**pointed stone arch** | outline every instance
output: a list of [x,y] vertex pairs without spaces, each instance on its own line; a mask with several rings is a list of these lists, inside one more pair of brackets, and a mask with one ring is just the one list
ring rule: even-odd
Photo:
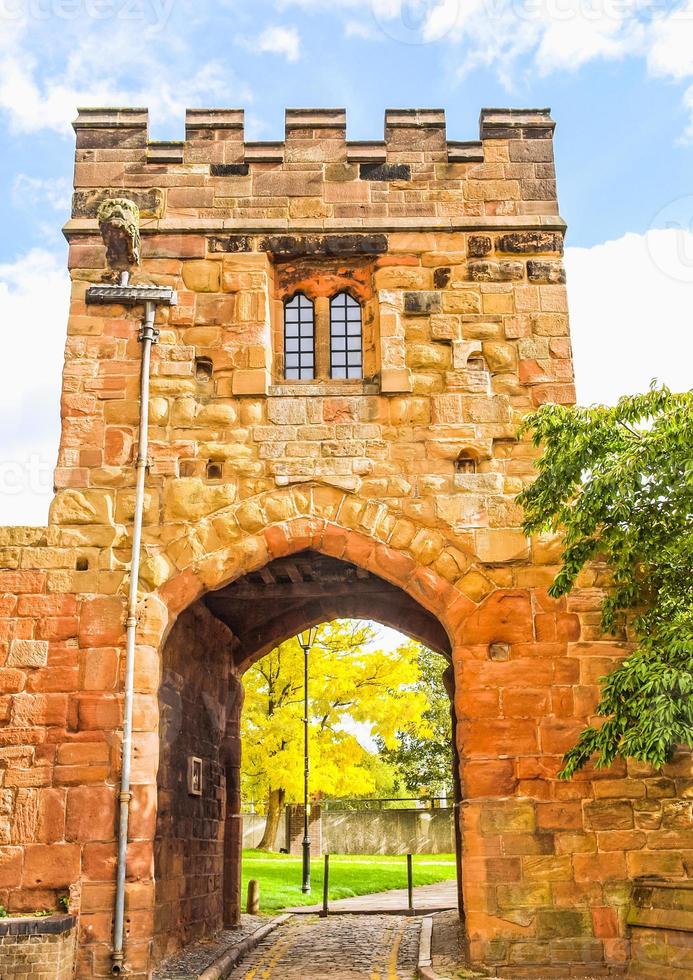
[[[177,621],[184,619],[183,613],[199,606],[198,600],[285,556],[311,551],[355,565],[390,583],[439,623],[449,643],[448,652],[453,650],[463,621],[473,613],[477,606],[450,581],[454,570],[458,577],[466,570],[466,559],[452,568],[450,554],[440,562],[448,543],[428,538],[429,531],[419,521],[406,523],[408,543],[396,548],[391,542],[399,520],[379,504],[371,518],[371,502],[341,493],[330,505],[330,517],[297,512],[295,492],[287,491],[260,508],[255,500],[251,511],[243,503],[214,516],[218,529],[222,521],[230,540],[210,554],[197,558],[191,548],[185,562],[180,559],[183,554],[176,542],[164,560],[173,564],[171,555],[176,555],[180,564],[166,581],[143,599],[140,608],[139,638],[142,650],[157,657],[162,667],[165,646]],[[227,921],[238,912],[239,803],[235,797],[227,811],[226,868],[236,865],[236,873],[227,877],[224,905]],[[224,748],[227,771],[238,772],[240,757],[238,737],[229,737],[228,728]],[[300,495],[304,511],[315,504],[316,495]],[[440,566],[449,567],[449,579],[440,573]],[[455,826],[459,850],[461,846],[460,829]],[[448,670],[450,686],[454,684],[452,669]],[[206,534],[208,529],[197,527],[197,534]],[[389,625],[398,626],[393,616]],[[381,620],[376,609],[372,617]],[[294,632],[306,623],[298,623]]]

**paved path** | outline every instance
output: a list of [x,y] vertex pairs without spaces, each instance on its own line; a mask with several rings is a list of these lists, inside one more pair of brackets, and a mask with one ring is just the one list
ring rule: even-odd
[[[406,911],[408,906],[408,894],[406,889],[396,889],[383,892],[330,901],[329,906],[330,913],[347,912],[366,912],[371,913],[383,911]],[[414,907],[417,912],[427,912],[458,908],[457,882],[453,880],[414,888]],[[316,905],[291,908],[284,911],[300,914],[313,914],[322,910],[322,903]]]
[[153,980],[194,980],[219,957],[230,948],[239,943],[270,920],[261,916],[241,915],[241,925],[237,928],[223,931],[212,940],[190,944],[163,962],[153,975]]
[[293,917],[264,940],[229,976],[229,980],[413,980],[416,974],[420,920],[396,915],[368,916],[347,915],[322,919],[315,917]]

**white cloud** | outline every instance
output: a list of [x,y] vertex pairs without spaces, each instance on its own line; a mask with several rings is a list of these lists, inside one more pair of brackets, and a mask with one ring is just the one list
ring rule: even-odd
[[[245,102],[252,100],[247,86],[240,85],[227,63],[211,59],[198,68],[184,43],[175,38],[162,47],[158,28],[143,26],[141,30],[133,30],[131,24],[113,22],[95,44],[87,23],[66,26],[60,49],[54,46],[54,26],[29,30],[27,25],[15,25],[13,45],[0,44],[0,111],[6,114],[13,132],[32,133],[47,129],[71,135],[70,124],[79,105],[146,105],[157,121],[182,120],[185,107],[196,104],[223,103],[232,89]],[[53,46],[50,58],[44,56],[48,38]]]
[[574,354],[578,401],[584,404],[596,402],[614,403],[620,395],[645,390],[654,377],[675,390],[686,390],[693,385],[693,308],[691,301],[693,274],[693,232],[674,229],[660,229],[641,235],[629,233],[621,238],[588,248],[568,248],[566,252],[571,330]]
[[679,79],[687,78],[693,75],[693,0],[689,0],[666,15],[654,19],[650,27],[647,58],[650,71],[654,74]]
[[36,208],[46,203],[49,208],[61,212],[69,211],[72,190],[71,185],[67,178],[37,178],[21,173],[15,177],[12,192],[12,202],[17,207],[25,207],[29,205]]
[[0,321],[3,325],[3,356],[0,360],[0,525],[25,524],[45,524],[52,493],[52,474],[58,450],[60,384],[67,320],[69,285],[63,257],[43,250],[35,249],[11,263],[0,265]]
[[295,27],[286,27],[279,25],[270,25],[255,38],[245,40],[243,43],[250,49],[257,52],[275,54],[284,56],[290,62],[296,62],[300,56],[300,35]]

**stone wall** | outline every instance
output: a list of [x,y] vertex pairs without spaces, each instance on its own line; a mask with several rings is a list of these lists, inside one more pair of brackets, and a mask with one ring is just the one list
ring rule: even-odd
[[647,980],[651,978],[671,980],[682,980],[693,975],[693,880],[670,882],[660,879],[643,878],[636,884],[627,920],[630,927],[632,956],[627,975],[636,980]]
[[62,915],[43,919],[21,918],[11,918],[0,921],[0,977],[20,980],[72,980],[74,973],[74,959],[76,932],[74,916]]
[[[680,756],[659,775],[620,763],[605,773],[588,769],[570,784],[556,780],[562,754],[593,714],[601,677],[625,655],[625,640],[599,634],[599,605],[609,575],[599,565],[585,572],[571,597],[557,602],[547,596],[560,551],[556,539],[523,536],[515,494],[532,478],[535,450],[516,434],[521,417],[540,403],[574,401],[562,254],[564,229],[556,199],[551,120],[545,111],[483,110],[479,142],[448,141],[442,113],[431,110],[389,111],[384,142],[346,142],[343,112],[291,110],[283,143],[246,143],[239,111],[189,111],[184,144],[149,143],[146,112],[96,109],[79,113],[73,215],[66,227],[72,288],[65,354],[60,451],[49,527],[0,530],[0,902],[11,910],[52,906],[65,890],[79,919],[78,976],[109,977],[114,883],[116,797],[120,770],[125,603],[131,540],[142,310],[87,305],[87,287],[111,279],[95,216],[99,202],[113,194],[132,197],[141,209],[143,263],[132,282],[175,286],[179,304],[156,314],[160,336],[152,361],[150,444],[138,630],[132,811],[127,886],[127,962],[132,978],[147,978],[165,939],[154,929],[184,897],[157,894],[154,859],[185,834],[159,820],[160,687],[167,639],[179,614],[201,597],[274,559],[308,549],[355,564],[394,584],[440,622],[452,646],[466,920],[472,958],[516,979],[528,971],[617,969],[629,955],[625,913],[632,878],[642,873],[684,878],[692,863],[690,758]],[[321,308],[333,291],[348,287],[363,303],[367,375],[362,381],[283,382],[282,298],[300,285]],[[201,755],[227,772],[223,906],[229,919],[238,907],[233,875],[241,839],[237,805],[238,738],[228,727],[219,759],[209,739]],[[161,797],[171,789],[164,746]],[[209,710],[188,702],[196,726]],[[203,837],[205,849],[218,842],[219,826]]]
[[341,854],[424,854],[453,853],[455,849],[453,820],[455,812],[451,809],[421,810],[393,810],[376,811],[339,811],[331,810],[323,812],[323,849],[327,852]]
[[[417,853],[421,854],[454,853],[454,811],[450,808],[431,810],[321,810],[320,836],[323,852],[337,854],[396,854]],[[243,847],[248,848],[258,847],[265,827],[265,818],[260,814],[247,814],[243,815]],[[276,844],[277,850],[286,846],[286,827],[281,823]],[[300,854],[300,833],[298,842]]]

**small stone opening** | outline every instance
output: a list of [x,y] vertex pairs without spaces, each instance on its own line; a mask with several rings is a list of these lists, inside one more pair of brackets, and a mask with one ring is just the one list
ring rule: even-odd
[[179,464],[179,471],[180,477],[193,477],[199,472],[196,460],[182,460]]
[[206,475],[208,480],[221,480],[223,475],[223,464],[218,461],[209,460],[207,464],[206,469]]
[[487,370],[486,360],[481,356],[477,356],[475,357],[470,357],[467,362],[467,366],[470,371],[475,371],[482,372]]
[[477,472],[477,461],[473,454],[467,450],[463,450],[459,454],[455,462],[455,471],[458,473],[473,474]]
[[195,358],[195,377],[197,382],[202,383],[207,383],[211,381],[213,376],[213,363],[210,358],[202,357]]
[[84,557],[77,557],[75,564],[75,569],[78,571],[87,571],[89,568],[89,562],[88,558]]

